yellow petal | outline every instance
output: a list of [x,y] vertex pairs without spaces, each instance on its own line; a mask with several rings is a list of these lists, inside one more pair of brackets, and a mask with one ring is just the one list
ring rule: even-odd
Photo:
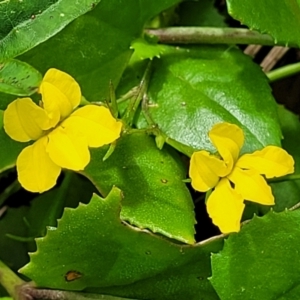
[[209,132],[209,136],[213,144],[216,148],[218,152],[225,162],[227,164],[229,172],[227,174],[231,171],[235,162],[237,161],[239,154],[244,142],[244,135],[242,129],[237,126],[238,125],[228,123],[219,123],[214,126]]
[[235,186],[234,189],[243,196],[244,199],[261,204],[266,205],[274,205],[274,197],[272,193],[271,187],[266,183],[265,179],[254,170],[243,170],[237,167],[235,167],[232,173],[228,176],[229,180],[233,182]]
[[194,152],[191,157],[189,175],[191,179],[191,183],[194,189],[203,192],[207,191],[212,188],[215,187],[219,180],[221,175],[227,170],[227,168],[224,162],[215,156],[211,155],[208,151],[202,150],[203,151]]
[[244,205],[242,196],[232,189],[229,182],[227,178],[223,178],[218,184],[207,200],[207,210],[210,217],[215,225],[219,227],[220,231],[223,233],[238,232],[240,229],[240,223],[245,205]]
[[47,147],[47,151],[50,157],[55,163],[61,167],[77,171],[79,170],[83,170],[90,160],[90,155],[86,138],[79,133],[72,130],[72,129],[60,126],[48,134],[49,142]]
[[66,73],[56,69],[49,69],[45,75],[39,88],[39,91],[42,95],[42,99],[44,108],[47,112],[52,120],[52,125],[54,126],[61,120],[70,115],[74,108],[75,108],[79,105],[81,98],[81,92],[80,87],[73,77]]
[[293,157],[286,152],[286,151],[279,147],[273,146],[268,146],[263,149],[259,151],[255,151],[254,153],[250,154],[246,154],[240,157],[236,165],[237,166],[243,169],[255,169],[258,173],[263,174],[268,178],[279,177],[284,175],[289,174],[294,172],[294,162]]
[[111,143],[120,137],[122,127],[122,123],[118,121],[113,117],[108,109],[102,106],[91,105],[87,105],[83,107],[78,109],[69,117],[61,124],[66,128],[72,128],[77,131],[87,138],[88,144],[91,147],[99,147]]
[[4,112],[3,123],[4,121],[4,128],[7,134],[14,140],[22,142],[26,142],[31,140],[35,140],[42,136],[44,130],[49,129],[50,127],[48,116],[44,110],[33,102],[30,98],[21,98],[23,99],[18,99],[9,104],[7,108]]
[[21,185],[27,190],[33,192],[39,192],[41,193],[48,190],[54,186],[59,175],[62,169],[54,163],[46,152],[47,137],[42,137],[33,144],[23,149],[17,159],[16,163],[18,175],[18,179]]

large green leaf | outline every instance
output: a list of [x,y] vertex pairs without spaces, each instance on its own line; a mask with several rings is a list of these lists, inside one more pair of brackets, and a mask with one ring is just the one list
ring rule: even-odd
[[243,226],[240,233],[230,235],[221,252],[212,256],[212,269],[213,273],[211,281],[219,296],[223,300],[250,300],[258,299],[271,300],[280,299],[293,300],[299,297],[294,294],[299,293],[300,261],[299,242],[300,244],[300,211],[287,211],[280,213],[275,213],[271,212],[262,218],[255,217],[251,222]]
[[[252,62],[250,58],[234,47],[220,46],[203,46],[192,48],[174,48],[173,53],[165,55],[154,63],[153,74],[149,89],[149,111],[155,123],[170,137],[182,143],[197,149],[206,149],[210,151],[215,151],[208,137],[208,132],[215,123],[226,121],[237,124],[245,131],[245,142],[242,152],[251,152],[270,144],[279,145],[281,136],[276,104],[271,94],[267,79],[258,66]],[[145,121],[138,122],[140,127],[146,126]]]
[[74,1],[70,0],[24,0],[20,1],[2,1],[0,7],[0,62],[4,59],[11,58],[25,52],[46,40],[60,31],[69,23],[78,17],[94,8],[101,0],[83,0],[77,1],[74,5]]
[[28,96],[36,92],[39,85],[42,79],[41,74],[35,69],[29,65],[25,63],[18,60],[10,59],[0,63],[0,91],[2,92],[19,96]]
[[[182,299],[182,294],[188,299],[198,299],[213,300],[218,299],[207,278],[210,274],[210,253],[218,251],[222,246],[222,240],[218,239],[194,246],[178,245],[146,231],[132,227],[121,221],[119,217],[121,206],[122,192],[114,187],[105,200],[95,194],[88,205],[81,205],[76,209],[67,209],[59,222],[56,230],[48,231],[46,237],[37,240],[38,251],[29,255],[32,261],[20,271],[35,281],[38,286],[66,290],[81,290],[89,288],[94,291],[109,293],[114,295],[144,299]],[[139,282],[143,283],[136,289],[134,288]]]
[[262,33],[268,33],[274,38],[275,42],[283,44],[283,45],[288,44],[300,45],[300,39],[298,29],[300,25],[300,0],[286,0],[282,1],[274,0],[267,0],[263,1],[259,0],[227,0],[227,4],[229,13],[232,17],[238,20],[243,24],[245,24],[252,29],[256,29]]
[[91,161],[83,172],[96,186],[102,195],[106,196],[114,185],[118,187],[124,192],[124,198],[122,202],[121,218],[140,228],[147,228],[153,231],[186,243],[194,243],[194,225],[195,223],[192,198],[187,188],[182,180],[186,178],[187,169],[181,161],[179,156],[173,150],[166,147],[162,150],[158,149],[153,138],[143,133],[133,133],[122,137],[117,143],[116,149],[110,157],[103,162],[103,158],[108,148],[96,149],[91,151],[92,156]]
[[88,100],[93,101],[97,101],[104,100],[108,94],[108,90],[110,79],[116,87],[119,80],[127,64],[131,54],[130,43],[135,39],[140,36],[145,22],[152,17],[158,14],[163,10],[181,1],[179,0],[165,0],[161,1],[143,0],[102,0],[92,11],[78,18],[59,33],[46,42],[41,44],[19,58],[29,63],[35,67],[43,73],[52,66],[67,72],[76,78],[81,85],[83,93]]

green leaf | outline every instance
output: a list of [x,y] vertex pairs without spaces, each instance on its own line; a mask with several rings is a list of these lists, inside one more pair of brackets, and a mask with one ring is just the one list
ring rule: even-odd
[[[195,149],[205,149],[209,151],[215,151],[208,137],[208,133],[214,124],[224,121],[237,124],[244,130],[245,142],[242,152],[251,152],[270,144],[279,145],[281,136],[277,113],[277,106],[271,94],[267,79],[258,66],[252,62],[250,58],[234,47],[203,46],[191,48],[173,48],[173,55],[169,54],[154,62],[153,75],[149,89],[149,113],[162,131],[172,138]],[[139,127],[147,126],[144,120],[139,122]]]
[[139,61],[137,60],[151,59],[151,60],[155,57],[161,58],[159,57],[164,53],[166,49],[168,49],[169,48],[164,45],[159,44],[152,42],[152,43],[142,38],[135,39],[132,43],[130,48],[134,50],[134,53],[130,61],[134,60]]
[[[44,236],[47,227],[52,228],[57,225],[57,219],[61,217],[64,207],[74,207],[78,206],[79,201],[85,203],[89,201],[95,189],[93,185],[84,177],[72,172],[67,172],[60,185],[40,195],[36,195],[22,190],[13,195],[12,199],[19,199],[20,207],[9,207],[10,202],[5,203],[8,205],[7,211],[0,217],[0,258],[8,264],[13,270],[17,270],[28,262],[28,251],[35,251],[35,247],[34,238]],[[28,206],[28,200],[33,198],[33,199]],[[24,205],[21,204],[24,200]]]
[[215,1],[211,0],[200,0],[196,1],[187,1],[183,2],[180,6],[179,13],[179,26],[198,26],[219,27],[225,27],[227,26],[224,21],[224,17],[218,11],[214,5]]
[[300,173],[300,146],[298,138],[300,135],[300,124],[298,115],[296,115],[290,111],[286,109],[282,105],[278,105],[278,112],[282,130],[283,136],[282,144],[284,148],[288,151],[288,153],[292,155],[295,161],[295,173]]
[[24,148],[29,144],[27,143],[23,143],[17,142],[13,140],[8,136],[4,130],[3,126],[1,129],[0,127],[0,151],[1,155],[0,164],[0,173],[6,170],[15,166],[15,164],[17,157],[23,148]]
[[283,299],[295,300],[295,291],[299,292],[300,260],[300,252],[298,251],[300,240],[300,211],[287,211],[280,213],[275,213],[271,212],[262,218],[255,217],[252,221],[244,225],[238,234],[231,234],[225,243],[224,248],[220,253],[212,255],[212,274],[211,282],[222,300],[242,300],[262,299],[266,300]]
[[0,91],[2,92],[19,96],[28,96],[36,92],[39,85],[42,79],[41,74],[35,69],[26,63],[16,60],[11,59],[4,61],[0,64]]
[[[78,81],[87,100],[92,101],[101,101],[106,99],[109,93],[109,84],[111,80],[115,87],[116,87],[132,53],[130,49],[130,45],[132,41],[140,36],[145,22],[152,17],[158,14],[163,10],[181,1],[179,0],[165,0],[161,1],[143,0],[102,0],[92,11],[78,18],[55,36],[18,58],[29,63],[44,73],[53,66],[70,74]],[[54,49],[59,49],[54,56],[53,53]],[[75,6],[73,3],[68,6]]]
[[154,139],[143,133],[132,133],[134,134],[125,135],[118,141],[115,150],[107,160],[103,161],[107,147],[91,150],[92,160],[83,172],[96,186],[102,195],[106,196],[114,185],[118,187],[124,192],[124,198],[122,202],[121,218],[140,228],[147,228],[154,232],[157,232],[171,238],[187,243],[194,243],[194,226],[195,222],[192,198],[187,188],[182,180],[186,178],[187,170],[176,153],[166,146],[163,150],[157,149]]
[[[121,207],[122,192],[114,187],[105,200],[95,194],[88,205],[81,205],[75,209],[67,209],[59,222],[56,230],[48,231],[46,237],[37,240],[38,251],[29,255],[32,261],[20,271],[32,279],[39,286],[50,288],[68,290],[80,290],[90,288],[99,292],[103,291],[117,296],[132,297],[142,299],[183,299],[177,297],[177,293],[185,294],[188,299],[200,299],[213,300],[218,299],[207,278],[210,274],[210,252],[219,250],[222,246],[222,238],[194,246],[185,246],[172,243],[147,231],[132,227],[121,221],[119,216]],[[135,285],[140,281],[144,284],[144,289],[134,289]],[[156,286],[152,283],[157,275]],[[184,273],[180,273],[183,268]]]
[[236,0],[228,0],[227,3],[229,14],[234,18],[240,21],[251,29],[255,29],[263,33],[268,33],[274,38],[275,42],[285,45],[291,44],[300,46],[300,39],[298,31],[300,24],[300,2],[297,0],[287,0],[283,1],[271,0],[264,1],[256,0],[246,0],[242,1]]
[[8,58],[12,58],[29,50],[56,34],[72,21],[81,15],[93,9],[100,0],[83,0],[77,1],[74,5],[74,1],[70,0],[23,0],[21,1],[2,1],[0,8],[0,61]]

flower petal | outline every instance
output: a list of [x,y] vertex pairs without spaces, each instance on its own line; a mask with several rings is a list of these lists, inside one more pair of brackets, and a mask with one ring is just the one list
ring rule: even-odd
[[48,190],[54,186],[59,175],[62,169],[52,161],[47,152],[46,154],[47,137],[43,137],[38,140],[33,144],[23,149],[19,155],[16,163],[18,175],[18,179],[21,185],[27,190],[33,192],[39,192],[41,193]]
[[62,124],[65,128],[70,127],[82,133],[82,135],[86,136],[88,143],[89,147],[99,147],[111,143],[120,137],[122,126],[122,122],[118,121],[113,117],[108,109],[102,106],[91,105],[87,105],[83,107],[76,110],[70,117],[65,120]]
[[4,121],[4,128],[7,134],[14,140],[22,142],[26,142],[31,140],[35,140],[42,136],[43,130],[47,130],[51,127],[49,121],[49,119],[46,112],[29,98],[21,98],[23,99],[18,99],[9,104],[7,108],[4,112],[3,123]]
[[242,195],[244,199],[261,204],[266,205],[274,205],[274,197],[272,193],[271,187],[267,184],[265,180],[259,173],[254,170],[243,170],[237,167],[235,167],[232,173],[227,178],[235,184],[235,190]]
[[50,158],[58,165],[63,168],[65,168],[77,171],[79,170],[83,170],[90,160],[90,155],[86,138],[79,133],[75,131],[71,128],[64,128],[60,126],[48,134],[49,142],[46,150],[49,154]]
[[47,112],[52,120],[52,125],[54,126],[61,120],[70,115],[74,108],[75,108],[79,105],[81,98],[81,92],[80,87],[73,77],[66,73],[56,69],[49,69],[45,75],[39,88],[39,91],[42,95],[42,99],[44,106],[44,108]]
[[212,192],[207,201],[207,210],[210,217],[215,225],[218,226],[222,233],[238,232],[240,229],[240,223],[245,205],[244,205],[242,196],[232,189],[229,182],[227,178],[220,179],[220,181],[213,192]]
[[212,188],[215,187],[218,182],[220,177],[227,169],[227,168],[224,162],[215,156],[211,155],[208,151],[203,150],[199,151],[193,153],[191,157],[189,173],[190,178],[193,179],[191,183],[194,189],[203,192],[207,191]]
[[268,178],[279,177],[284,175],[289,174],[294,172],[294,161],[292,156],[288,154],[285,150],[279,147],[273,146],[268,146],[263,149],[259,151],[255,151],[254,153],[250,154],[246,154],[240,157],[236,165],[240,168],[245,169],[254,169],[260,174],[264,174]]
[[237,161],[239,154],[244,142],[244,135],[242,129],[237,126],[237,125],[224,122],[225,123],[219,123],[213,126],[209,133],[209,136],[213,144],[216,148],[218,152],[225,162],[228,167],[228,171],[226,175],[229,174],[232,169],[235,162]]

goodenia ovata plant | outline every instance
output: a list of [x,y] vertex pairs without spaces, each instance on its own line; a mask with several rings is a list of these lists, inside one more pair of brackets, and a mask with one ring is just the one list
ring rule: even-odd
[[[289,299],[295,299],[298,276],[297,259],[292,264],[290,257],[298,253],[299,219],[298,207],[299,195],[299,122],[296,116],[276,104],[271,92],[268,78],[256,64],[234,44],[288,45],[299,46],[297,3],[288,0],[284,2],[246,0],[242,2],[227,0],[228,13],[249,28],[230,28],[211,0],[181,2],[177,0],[153,1],[148,0],[56,1],[22,0],[0,2],[0,276],[0,299],[9,295],[14,299],[192,299],[273,299],[285,293]],[[293,66],[277,71],[277,79],[295,72]],[[24,282],[13,271],[21,273],[32,282]]]

